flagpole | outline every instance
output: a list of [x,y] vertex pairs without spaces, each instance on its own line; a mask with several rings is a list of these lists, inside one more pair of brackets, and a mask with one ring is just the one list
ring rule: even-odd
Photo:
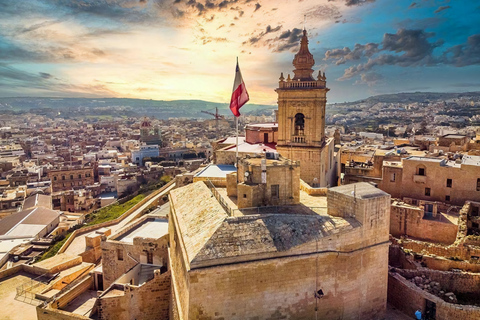
[[[239,159],[238,152],[238,118],[239,117],[235,116],[236,128],[236,160],[237,178],[237,185],[239,181],[238,172],[238,157]],[[238,65],[238,55],[237,57],[237,67]]]

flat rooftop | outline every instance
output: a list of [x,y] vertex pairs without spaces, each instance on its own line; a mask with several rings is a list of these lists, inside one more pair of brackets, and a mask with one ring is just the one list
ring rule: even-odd
[[150,238],[157,239],[167,234],[168,232],[168,221],[164,219],[158,218],[151,219],[147,219],[135,226],[127,232],[122,234],[113,240],[121,241],[127,243],[133,244],[133,240],[135,237]]
[[462,164],[469,165],[471,165],[480,166],[480,156],[464,155],[462,159]]
[[441,162],[445,160],[446,159],[440,158],[433,158],[427,157],[413,156],[409,156],[409,157],[402,159],[405,160],[421,161],[430,162]]
[[219,178],[225,178],[227,174],[237,171],[234,165],[220,165],[210,164],[202,170],[195,175],[195,177],[200,177]]

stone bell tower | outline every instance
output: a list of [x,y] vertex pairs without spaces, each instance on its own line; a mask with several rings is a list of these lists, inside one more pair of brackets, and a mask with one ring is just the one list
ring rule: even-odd
[[329,90],[326,86],[326,76],[319,71],[317,78],[313,77],[313,67],[315,63],[313,56],[309,51],[307,33],[304,29],[299,50],[292,63],[295,68],[293,80],[288,73],[287,79],[281,74],[279,81],[279,87],[275,90],[278,94],[278,135],[277,150],[283,157],[300,161],[301,179],[315,187],[323,187],[332,184],[329,177],[333,159],[333,151],[329,154],[325,132],[325,118],[326,94]]

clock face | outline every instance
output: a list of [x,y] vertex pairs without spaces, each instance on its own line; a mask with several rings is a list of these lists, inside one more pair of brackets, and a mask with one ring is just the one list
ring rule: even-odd
[[249,171],[245,172],[244,176],[245,174],[245,177],[247,177],[249,176],[249,172],[247,172]]

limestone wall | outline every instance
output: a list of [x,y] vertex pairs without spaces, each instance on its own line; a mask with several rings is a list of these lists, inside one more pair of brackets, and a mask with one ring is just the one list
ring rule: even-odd
[[86,317],[81,315],[68,312],[56,309],[51,309],[49,308],[45,309],[38,307],[37,308],[37,320],[92,320],[88,317]]
[[454,224],[446,219],[440,220],[435,220],[423,219],[424,210],[418,207],[403,205],[398,205],[394,202],[391,207],[390,224],[390,234],[396,237],[399,237],[407,235],[419,239],[446,244],[451,244],[455,242],[458,228],[456,224]]
[[167,248],[168,236],[165,236],[159,239],[142,238],[136,237],[133,244],[113,240],[103,241],[101,245],[102,253],[104,287],[108,287],[118,278],[137,264],[140,263],[146,263],[146,255],[145,251],[149,251],[153,252],[153,264],[166,266],[168,263],[168,253]]
[[386,307],[387,275],[387,245],[381,245],[346,254],[324,253],[261,261],[193,270],[189,271],[190,297],[188,319],[210,319],[214,318],[235,319],[315,319],[315,303],[314,292],[321,288],[325,295],[319,302],[318,319],[382,319]]
[[414,317],[414,312],[419,309],[425,314],[427,300],[434,302],[436,305],[436,320],[442,320],[460,319],[465,320],[476,320],[480,319],[480,307],[461,305],[448,303],[437,297],[429,293],[424,291],[398,274],[394,273],[390,273],[388,279],[388,302],[404,313],[409,316]]
[[171,278],[170,276],[170,270],[162,274],[156,271],[153,279],[140,286],[125,285],[123,294],[107,294],[99,299],[99,318],[106,320],[114,319],[119,320],[141,319],[145,320],[156,319],[169,319],[170,287]]

